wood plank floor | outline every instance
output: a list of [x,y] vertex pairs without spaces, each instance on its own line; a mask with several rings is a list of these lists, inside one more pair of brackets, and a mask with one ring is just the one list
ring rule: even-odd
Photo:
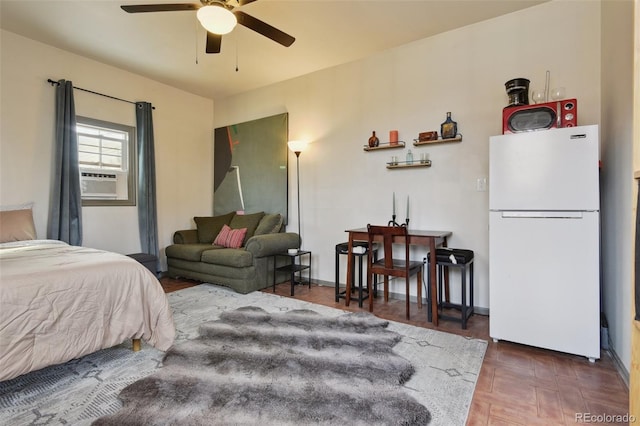
[[[470,318],[467,330],[461,330],[459,322],[441,320],[438,327],[433,327],[426,319],[426,305],[420,311],[415,303],[411,305],[411,321],[405,320],[405,305],[403,300],[390,300],[387,304],[379,297],[374,306],[374,313],[381,318],[451,333],[483,339],[489,342],[473,398],[467,425],[572,425],[577,423],[622,424],[615,416],[623,416],[629,412],[629,391],[616,369],[613,358],[604,350],[599,361],[591,364],[586,358],[507,342],[493,343],[489,336],[489,322],[487,316],[475,315]],[[312,285],[310,289],[306,286],[296,286],[294,298],[354,312],[368,309],[367,302],[362,309],[353,300],[349,307],[345,307],[343,299],[339,304],[334,301],[334,287]],[[199,284],[194,281],[162,278],[161,283],[167,292]],[[286,283],[276,286],[276,294],[290,298],[290,285]],[[273,292],[267,288],[264,292]]]

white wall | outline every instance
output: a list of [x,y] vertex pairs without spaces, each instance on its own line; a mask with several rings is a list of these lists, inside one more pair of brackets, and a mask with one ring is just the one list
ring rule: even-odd
[[602,105],[602,170],[601,175],[602,197],[602,212],[601,217],[602,231],[603,283],[604,288],[603,299],[605,314],[609,323],[609,333],[612,347],[629,372],[631,363],[631,335],[632,283],[632,257],[633,237],[631,232],[633,225],[633,169],[632,164],[633,126],[633,3],[629,1],[608,2],[602,2]]
[[[475,192],[476,179],[488,176],[488,137],[501,132],[501,111],[507,102],[503,82],[516,77],[530,78],[533,88],[542,89],[546,70],[551,70],[551,86],[566,86],[568,96],[579,98],[579,124],[601,124],[603,172],[603,255],[604,301],[614,351],[629,369],[630,218],[631,133],[629,27],[631,1],[605,2],[593,2],[555,1],[390,50],[366,59],[216,102],[213,124],[213,102],[121,70],[38,43],[5,31],[0,32],[0,205],[34,202],[38,236],[45,237],[49,199],[53,137],[54,89],[45,82],[47,78],[72,80],[75,85],[131,100],[145,100],[153,103],[156,144],[160,249],[170,244],[174,230],[192,227],[191,217],[212,212],[212,128],[289,111],[290,139],[305,139],[315,142],[301,156],[301,197],[303,246],[313,251],[314,279],[333,282],[334,245],[346,239],[345,229],[390,220],[392,191],[396,191],[401,219],[407,195],[411,197],[411,226],[418,228],[453,230],[450,245],[476,250],[476,305],[488,309],[488,192]],[[362,148],[373,129],[384,139],[390,129],[397,129],[409,146],[420,131],[438,130],[446,111],[452,111],[464,138],[461,143],[411,149],[416,157],[426,151],[433,162],[432,168],[388,171],[384,165],[391,155],[405,156],[406,150],[365,153]],[[135,207],[83,208],[85,245],[125,253],[139,251]],[[135,121],[132,106],[75,91],[77,114],[131,124]],[[295,173],[295,157],[290,153],[290,218],[289,229],[297,230]]]
[[[159,240],[161,250],[171,243],[174,230],[192,228],[191,217],[211,214],[213,185],[212,163],[213,101],[159,83],[31,40],[3,30],[0,38],[1,48],[0,183],[0,204],[5,205],[34,202],[34,214],[38,238],[46,238],[54,133],[55,89],[46,82],[47,78],[71,80],[75,86],[133,101],[149,101],[155,106],[154,116]],[[83,207],[83,245],[123,253],[139,252],[140,248],[136,207]],[[135,106],[130,104],[75,90],[76,114],[135,126]]]
[[[551,71],[551,86],[565,86],[568,96],[579,99],[579,124],[598,124],[600,119],[600,7],[598,2],[552,2],[402,46],[362,60],[318,72],[265,88],[217,101],[214,114],[216,127],[266,116],[285,110],[289,112],[289,139],[308,139],[314,143],[300,156],[301,206],[303,247],[313,251],[313,278],[330,282],[334,281],[334,245],[347,239],[344,230],[372,223],[386,223],[391,217],[392,192],[397,194],[400,219],[404,219],[407,195],[411,198],[410,227],[453,231],[449,246],[469,248],[476,252],[476,305],[488,309],[488,192],[476,192],[476,179],[488,177],[488,143],[490,135],[501,134],[501,110],[508,103],[503,83],[515,77],[530,78],[532,88],[543,88],[546,69]],[[365,153],[362,147],[375,129],[383,142],[391,129],[397,129],[416,157],[427,152],[434,165],[428,169],[388,170],[384,167],[391,155],[405,156],[408,148]],[[412,141],[421,131],[436,130],[450,110],[464,140],[460,143],[413,148]],[[297,230],[296,214],[295,157],[290,156],[289,229]],[[425,252],[415,251],[415,258],[422,258]],[[404,293],[399,285],[394,291]]]

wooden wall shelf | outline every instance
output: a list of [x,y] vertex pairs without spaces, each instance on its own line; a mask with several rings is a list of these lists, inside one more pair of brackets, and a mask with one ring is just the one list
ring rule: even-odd
[[446,143],[457,142],[462,141],[462,135],[458,134],[455,138],[441,139],[426,141],[419,141],[418,139],[414,139],[414,141],[413,145],[415,146],[430,145],[428,144]]
[[431,162],[432,161],[428,160],[426,162],[414,161],[410,163],[406,162],[407,161],[401,162],[396,163],[398,164],[387,163],[387,169],[404,169],[408,168],[427,167],[431,167]]
[[405,146],[405,142],[403,141],[398,141],[397,144],[385,143],[380,145],[376,147],[370,147],[367,145],[364,146],[364,151],[374,151],[378,150],[391,149],[404,148]]

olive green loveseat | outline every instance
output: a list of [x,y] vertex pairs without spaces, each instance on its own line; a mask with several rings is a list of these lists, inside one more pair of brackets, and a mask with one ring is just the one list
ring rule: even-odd
[[[181,230],[174,232],[173,244],[165,248],[169,277],[181,277],[226,286],[244,294],[271,286],[273,282],[274,255],[300,246],[300,239],[298,233],[284,232],[283,217],[278,214],[257,213],[240,215],[234,212],[216,217],[194,217],[197,229]],[[234,230],[247,229],[244,239],[240,248],[231,248],[213,244],[225,225]],[[287,258],[281,258],[278,262],[286,262]],[[286,276],[282,275],[282,281],[286,281]],[[280,276],[275,278],[280,283]]]

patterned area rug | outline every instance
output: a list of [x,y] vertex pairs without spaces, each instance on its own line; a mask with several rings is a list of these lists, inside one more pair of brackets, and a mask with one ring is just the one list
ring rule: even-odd
[[[130,341],[122,345],[95,353],[62,365],[51,367],[0,383],[0,424],[20,425],[53,424],[88,425],[100,417],[117,412],[123,406],[117,395],[127,386],[157,371],[162,365],[163,353],[144,344],[141,352],[130,351]],[[416,370],[409,380],[402,385],[403,391],[429,410],[433,425],[464,425],[466,420],[476,381],[488,342],[389,321],[388,330],[400,334],[401,340],[392,348],[394,352],[411,363]],[[260,292],[242,295],[221,287],[205,284],[168,294],[178,332],[176,344],[197,338],[199,326],[205,322],[219,319],[222,313],[246,306],[258,307],[270,313],[286,312],[301,309],[311,310],[328,317],[336,317],[346,313],[340,310]]]

